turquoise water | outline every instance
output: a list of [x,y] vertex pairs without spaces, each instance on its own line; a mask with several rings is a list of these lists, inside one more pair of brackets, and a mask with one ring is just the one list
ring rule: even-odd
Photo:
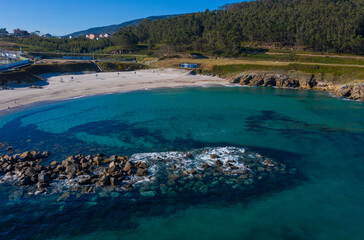
[[57,203],[58,196],[50,195],[28,196],[23,190],[0,184],[0,238],[19,239],[33,238],[54,239],[338,239],[364,239],[364,103],[347,101],[331,97],[324,93],[283,89],[230,87],[213,88],[191,88],[145,91],[90,97],[48,104],[6,115],[0,117],[0,141],[12,145],[16,151],[33,150],[50,151],[52,156],[48,161],[59,160],[71,154],[82,153],[97,153],[126,155],[147,152],[184,151],[198,148],[231,146],[246,148],[298,169],[301,177],[294,182],[262,191],[253,195],[232,199],[184,202],[156,202],[125,205],[118,193],[93,194]]

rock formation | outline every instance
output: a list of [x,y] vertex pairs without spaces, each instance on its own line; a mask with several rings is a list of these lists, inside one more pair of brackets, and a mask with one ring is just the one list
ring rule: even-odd
[[353,100],[364,100],[364,83],[349,84],[341,85],[336,85],[330,82],[319,81],[315,79],[314,75],[308,78],[302,77],[297,77],[288,75],[263,73],[264,74],[250,73],[244,73],[238,75],[229,81],[232,83],[250,86],[268,86],[284,88],[311,89],[319,90],[324,91],[329,91],[333,94],[338,96],[347,98]]
[[[48,164],[42,164],[43,160],[49,156],[48,152],[27,151],[21,154],[5,155],[0,156],[0,183],[12,184],[28,189],[29,193],[49,193],[58,186],[66,187],[61,192],[75,191],[81,194],[92,193],[104,188],[135,193],[140,197],[167,196],[175,196],[179,194],[218,194],[221,189],[229,191],[243,191],[265,181],[276,180],[280,175],[285,176],[291,171],[285,165],[251,152],[247,152],[243,149],[229,147],[221,150],[209,149],[195,150],[193,154],[180,152],[141,154],[136,154],[131,157],[114,155],[106,158],[103,154],[91,155],[82,155],[70,156],[61,162],[53,161]],[[60,197],[61,201],[70,195],[66,193]]]

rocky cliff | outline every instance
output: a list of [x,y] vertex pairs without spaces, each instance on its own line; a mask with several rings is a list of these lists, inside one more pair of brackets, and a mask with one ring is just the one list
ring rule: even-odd
[[332,94],[354,100],[359,100],[364,101],[364,83],[357,83],[340,85],[330,82],[320,81],[316,79],[314,75],[308,77],[288,75],[283,74],[263,73],[243,73],[238,75],[229,81],[232,83],[250,86],[268,86],[284,88],[311,89],[331,92]]

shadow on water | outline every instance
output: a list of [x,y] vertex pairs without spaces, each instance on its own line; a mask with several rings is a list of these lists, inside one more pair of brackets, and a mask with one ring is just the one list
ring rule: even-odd
[[[27,196],[25,191],[18,190],[17,197],[6,196],[12,192],[10,185],[7,193],[3,191],[1,205],[7,206],[0,210],[0,216],[8,216],[0,221],[0,237],[5,238],[18,239],[26,237],[33,238],[46,238],[50,236],[66,237],[82,236],[98,229],[104,231],[121,230],[127,232],[134,232],[138,227],[138,223],[135,219],[145,217],[168,216],[187,209],[191,207],[208,205],[218,207],[230,206],[236,204],[248,205],[249,203],[295,187],[305,182],[306,178],[303,173],[298,172],[297,174],[271,179],[253,187],[248,187],[243,191],[231,189],[230,190],[222,189],[212,194],[204,195],[190,193],[173,197],[139,198],[127,198],[122,194],[118,196],[110,192],[105,194],[98,193],[78,196],[74,193],[64,202],[56,202],[59,195]],[[102,147],[97,143],[87,143],[69,136],[76,133],[84,133],[100,136],[121,133],[117,138],[132,144],[133,148],[120,147],[117,151],[126,155],[139,152],[151,151],[167,151],[171,150],[184,151],[198,148],[209,147],[228,146],[232,144],[224,142],[207,142],[197,141],[188,137],[171,140],[165,139],[161,131],[152,131],[145,127],[139,127],[144,124],[133,124],[113,120],[92,122],[73,127],[66,132],[57,134],[41,131],[34,125],[21,125],[22,119],[32,114],[28,114],[9,121],[0,131],[0,136],[7,136],[6,140],[10,143],[20,152],[35,146],[41,151],[50,150],[53,155],[53,159],[61,159],[67,155],[79,153],[89,154],[98,153],[102,151],[106,154],[115,154],[115,147]],[[286,164],[290,167],[295,167],[291,160],[305,157],[303,155],[292,152],[252,146],[239,146],[261,153]],[[146,142],[153,142],[153,148],[138,145],[135,139],[146,138]],[[15,198],[11,201],[7,199]]]
[[311,134],[315,132],[315,130],[323,130],[328,128],[323,125],[312,125],[307,123],[303,121],[297,121],[292,118],[273,111],[261,111],[260,114],[248,117],[245,121],[245,125],[249,132],[250,131],[261,132],[269,130],[270,131],[275,131],[284,136],[289,137],[295,136],[298,134],[302,135],[306,135]]
[[[146,152],[183,151],[187,151],[193,149],[208,147],[213,147],[230,146],[232,143],[224,142],[206,142],[194,140],[188,131],[185,136],[173,139],[174,140],[166,139],[161,131],[149,129],[141,126],[145,125],[149,122],[137,123],[139,124],[110,120],[91,122],[73,127],[67,131],[62,133],[53,133],[45,132],[37,128],[35,124],[26,125],[22,125],[22,119],[32,114],[27,114],[10,121],[0,129],[0,138],[5,137],[6,142],[14,147],[16,154],[28,150],[51,151],[52,154],[49,160],[60,160],[72,154],[92,154],[103,153],[107,155],[111,155],[115,154],[122,155],[130,155],[135,153]],[[83,133],[94,136],[113,136],[122,143],[128,143],[129,147],[121,145],[116,147],[113,145],[103,145],[98,142],[85,142],[73,136],[79,133]],[[265,154],[269,154],[274,158],[279,160],[284,156],[288,156],[287,158],[295,159],[300,156],[290,156],[286,153],[282,155],[282,151],[268,148],[255,148],[251,146],[252,150]],[[253,124],[251,119],[247,121],[249,126],[249,130],[256,131],[268,128],[264,126],[264,118]],[[139,142],[152,143],[152,147],[144,145]],[[272,129],[279,131],[290,131],[283,129]],[[245,145],[234,145],[237,147],[248,147]],[[292,155],[299,155],[296,153],[289,153]]]
[[228,207],[236,204],[247,207],[251,202],[270,197],[274,194],[297,187],[303,183],[304,176],[298,174],[275,177],[259,184],[252,186],[248,186],[243,190],[239,190],[222,188],[213,193],[204,195],[191,192],[171,197],[158,196],[149,198],[143,197],[125,197],[125,194],[115,195],[115,193],[109,192],[82,195],[73,194],[64,202],[55,202],[59,196],[50,195],[36,196],[24,196],[0,211],[1,216],[10,216],[0,220],[0,237],[11,239],[19,239],[27,236],[30,238],[47,238],[50,236],[64,237],[65,238],[85,235],[95,231],[121,231],[126,233],[136,231],[139,226],[139,222],[135,219],[157,217],[167,217],[192,207],[200,207],[207,206],[215,208],[222,207]]
[[[138,227],[138,218],[160,216],[169,216],[191,207],[208,205],[219,207],[230,206],[236,204],[249,205],[253,200],[257,201],[296,187],[309,181],[304,173],[299,171],[291,177],[279,178],[266,182],[244,191],[221,191],[208,195],[195,194],[179,195],[175,197],[139,198],[141,199],[126,198],[123,194],[118,195],[114,193],[81,195],[72,195],[64,202],[57,202],[58,196],[51,195],[43,196],[28,196],[24,193],[20,193],[13,201],[8,200],[11,187],[2,187],[0,204],[6,208],[0,209],[0,216],[7,216],[0,220],[0,238],[23,239],[25,235],[31,238],[49,238],[49,236],[66,237],[83,236],[91,232],[99,230],[106,231],[121,230],[127,233],[135,231]],[[19,152],[29,150],[52,151],[52,159],[58,160],[72,154],[94,154],[102,152],[107,155],[128,155],[141,152],[160,152],[173,150],[182,151],[207,147],[231,146],[230,142],[210,142],[196,141],[188,133],[183,137],[170,140],[165,138],[162,132],[144,127],[148,122],[134,123],[112,120],[91,122],[73,127],[62,133],[49,133],[38,129],[36,125],[22,125],[22,119],[37,113],[32,113],[11,120],[0,129],[0,141],[5,140]],[[329,138],[335,138],[339,136],[349,137],[353,140],[362,138],[362,134],[327,128],[320,125],[310,125],[302,121],[298,121],[273,111],[263,111],[259,114],[245,119],[245,125],[248,131],[274,131],[286,137],[302,136],[320,134]],[[295,166],[295,162],[307,156],[302,154],[265,147],[251,145],[240,146],[235,144],[236,147],[243,147],[272,158],[287,165],[291,168]],[[129,143],[132,147],[121,146],[119,147],[103,145],[96,142],[85,142],[73,136],[79,133],[97,136],[106,136],[115,135],[118,140]],[[152,147],[140,144],[140,142],[152,143]],[[287,240],[292,237],[287,229]]]
[[[56,109],[57,107],[53,107],[23,115],[8,122],[0,129],[0,142],[5,142],[13,146],[17,153],[28,150],[50,151],[52,154],[50,160],[59,160],[71,154],[92,154],[103,153],[107,155],[117,154],[122,155],[128,155],[143,152],[184,151],[192,149],[207,147],[230,146],[232,143],[218,142],[203,142],[193,139],[192,133],[186,131],[184,136],[172,139],[166,139],[162,131],[150,129],[147,126],[150,121],[135,123],[130,123],[125,121],[113,120],[107,120],[90,122],[73,127],[62,133],[51,133],[40,130],[35,124],[22,125],[22,119],[38,113]],[[337,138],[338,134],[345,137],[349,137],[354,141],[358,140],[362,138],[362,134],[350,132],[338,129],[331,129],[324,125],[311,125],[305,122],[296,120],[273,111],[261,111],[261,113],[253,116],[248,117],[244,120],[244,124],[247,131],[256,132],[274,132],[286,137],[293,138],[298,135],[302,137],[318,135],[333,139]],[[97,141],[98,137],[103,137],[118,141],[114,145]],[[97,137],[93,140],[89,140],[89,136]],[[4,149],[0,149],[0,153],[6,153]],[[81,133],[81,137],[77,136]]]

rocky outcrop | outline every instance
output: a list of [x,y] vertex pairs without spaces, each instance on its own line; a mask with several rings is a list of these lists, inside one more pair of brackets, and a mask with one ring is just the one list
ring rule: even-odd
[[230,83],[239,84],[249,86],[269,86],[283,88],[310,89],[312,89],[331,92],[332,94],[354,100],[364,100],[364,83],[350,84],[340,85],[336,85],[330,82],[325,82],[316,80],[314,74],[308,77],[279,74],[273,74],[265,73],[261,74],[253,73],[244,73],[237,76],[230,80]]
[[4,174],[7,178],[16,178],[18,184],[24,186],[35,185],[39,191],[44,191],[48,188],[50,183],[55,180],[61,180],[66,179],[76,181],[79,186],[93,184],[97,186],[113,186],[118,185],[126,178],[133,176],[146,176],[148,173],[147,164],[140,162],[132,162],[128,161],[128,157],[113,156],[109,159],[100,154],[94,156],[90,155],[86,156],[81,155],[71,156],[61,162],[54,161],[47,166],[40,163],[49,156],[49,152],[42,153],[35,151],[27,151],[21,154],[5,155],[0,158],[0,174]]
[[340,97],[344,97],[349,99],[358,100],[364,101],[364,84],[346,84],[332,89],[330,92]]
[[232,83],[237,83],[242,85],[255,86],[268,86],[281,87],[300,88],[309,89],[313,88],[317,86],[317,82],[313,76],[309,79],[294,77],[288,75],[274,74],[258,74],[252,73],[250,74],[242,74],[237,76],[229,81]]
[[[34,151],[28,151],[21,154],[5,155],[0,156],[0,183],[7,183],[21,186],[30,193],[48,193],[58,188],[56,192],[75,191],[80,194],[92,193],[100,189],[112,189],[116,191],[130,192],[141,197],[167,196],[172,197],[178,194],[218,194],[221,189],[235,192],[240,190],[244,191],[262,183],[263,181],[276,179],[280,176],[288,176],[291,171],[285,165],[251,152],[231,147],[222,149],[203,149],[197,150],[193,153],[172,153],[172,155],[160,155],[156,153],[148,154],[136,154],[131,157],[114,155],[107,157],[102,154],[84,156],[84,155],[71,156],[60,162],[54,161],[48,164],[41,164],[43,160],[49,156],[48,152],[41,153]],[[57,201],[64,201],[68,198],[69,194],[65,193]],[[58,190],[60,185],[65,190]],[[230,154],[228,158],[225,154]]]

